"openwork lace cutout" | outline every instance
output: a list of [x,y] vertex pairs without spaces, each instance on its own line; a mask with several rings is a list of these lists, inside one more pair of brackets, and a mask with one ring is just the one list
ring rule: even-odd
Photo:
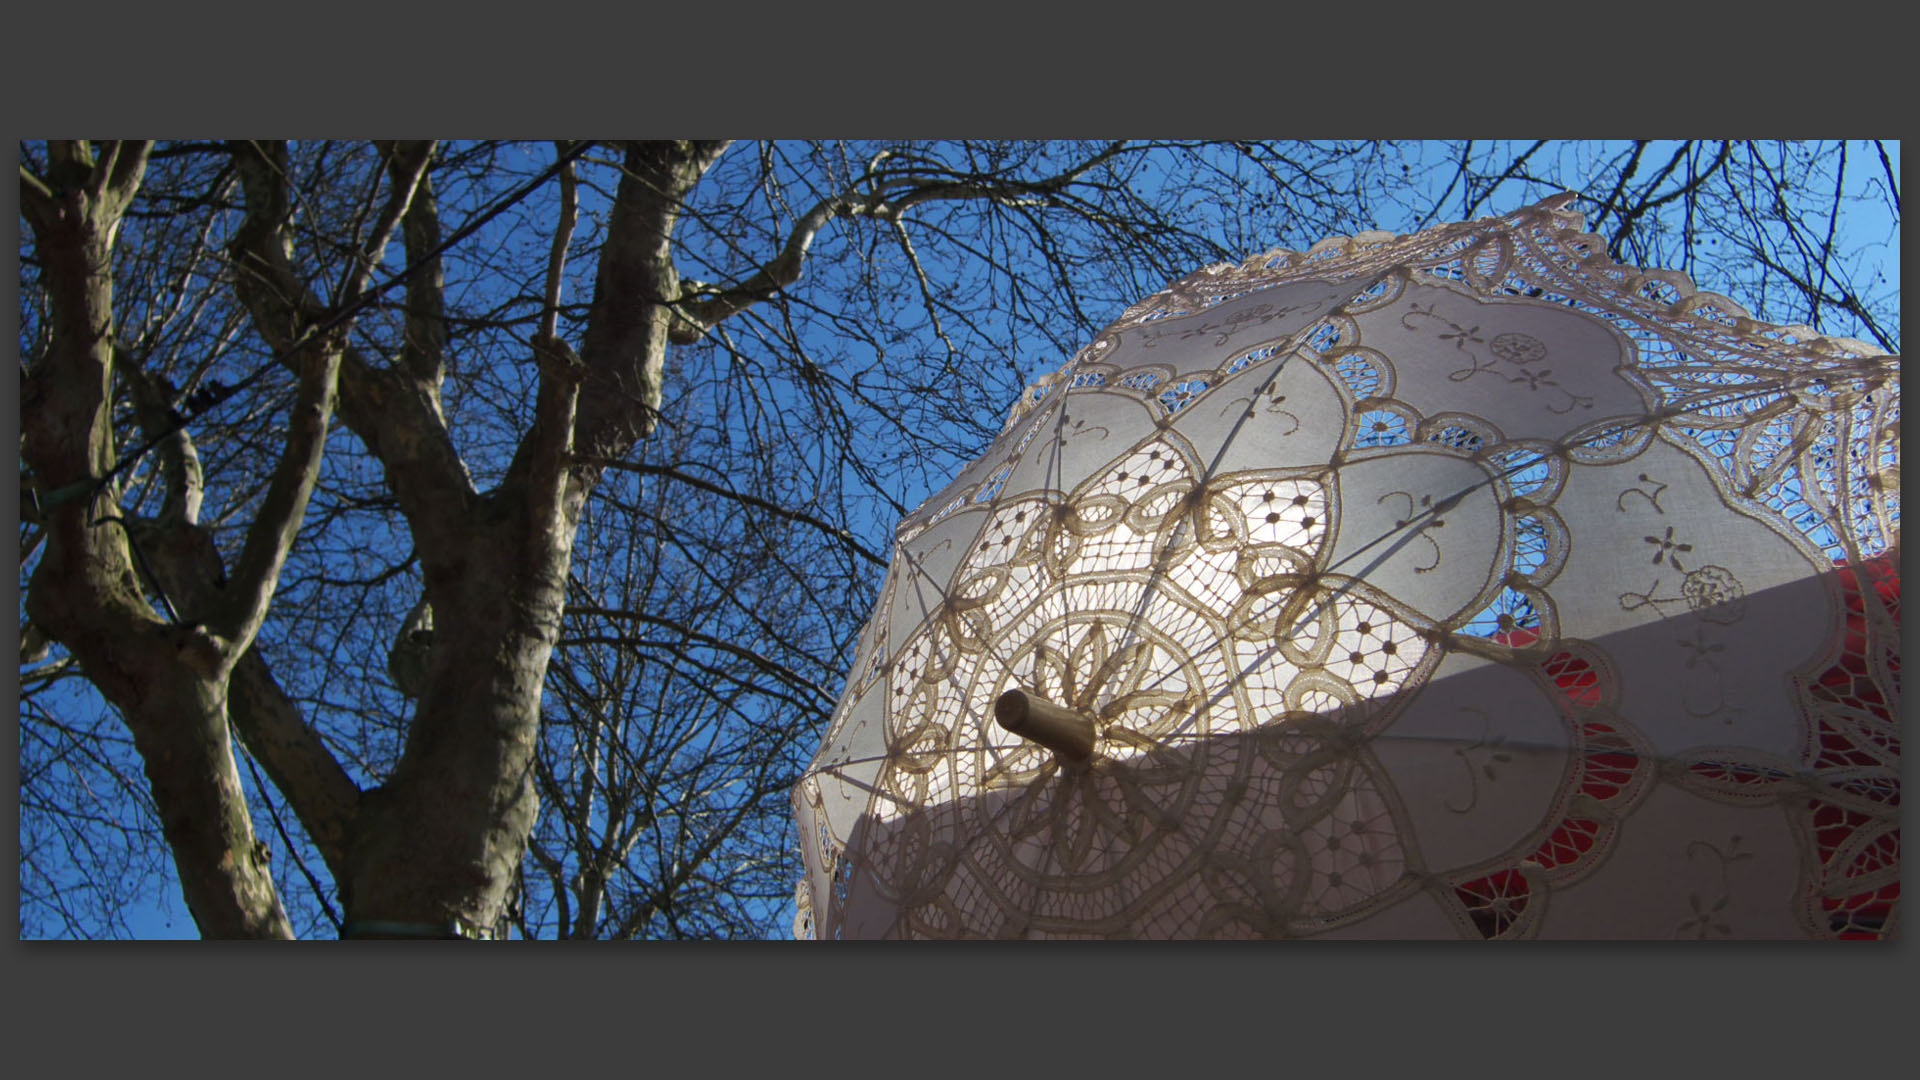
[[[1764,323],[1678,274],[1614,265],[1561,197],[1510,215],[1402,236],[1373,232],[1203,270],[1136,304],[1069,363],[1022,395],[995,446],[897,529],[893,565],[826,741],[795,793],[807,866],[795,934],[825,937],[1884,937],[1898,919],[1898,361],[1860,342]],[[1084,719],[1096,733],[1092,761],[1070,761],[995,724],[995,700],[1016,688]]]

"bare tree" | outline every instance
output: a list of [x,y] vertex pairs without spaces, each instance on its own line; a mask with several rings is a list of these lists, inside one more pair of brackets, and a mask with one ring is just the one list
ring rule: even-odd
[[[21,199],[31,238],[22,456],[29,506],[27,634],[56,644],[125,721],[190,910],[207,936],[286,936],[293,933],[254,804],[296,848],[322,908],[351,934],[487,934],[500,928],[538,817],[541,749],[586,754],[586,771],[544,770],[579,864],[572,923],[593,928],[609,851],[631,865],[632,836],[581,834],[610,824],[564,797],[566,779],[607,768],[591,748],[635,725],[675,746],[702,721],[689,693],[722,707],[744,677],[726,663],[792,670],[766,653],[790,649],[815,667],[800,679],[819,686],[846,634],[828,615],[779,626],[775,585],[749,614],[769,631],[763,645],[709,611],[607,605],[571,559],[589,499],[610,469],[647,480],[631,456],[660,429],[670,353],[694,352],[723,368],[701,453],[743,439],[748,465],[676,460],[651,467],[659,541],[628,559],[637,573],[658,574],[664,560],[737,611],[753,576],[723,565],[731,539],[695,529],[681,487],[746,507],[753,498],[844,551],[856,500],[890,488],[883,475],[930,454],[925,417],[971,421],[1021,379],[1024,357],[1008,357],[997,381],[964,367],[959,339],[981,339],[980,316],[1002,302],[1034,308],[1025,324],[1073,337],[1089,324],[1102,262],[1139,286],[1224,250],[1130,189],[1127,173],[1171,146],[760,147],[721,170],[724,143],[620,144],[606,161],[579,143],[537,168],[522,148],[502,146],[68,143],[23,147]],[[645,717],[624,686],[554,694],[574,720],[543,735],[541,702],[572,589],[584,618],[622,624],[618,633],[568,635],[569,648],[638,647],[676,656]],[[809,356],[799,324],[815,316],[792,288],[813,267],[870,311],[865,385],[842,357]],[[878,329],[906,297],[947,352],[935,366],[893,358]],[[847,446],[872,423],[885,423],[899,460],[811,455],[807,447]],[[668,879],[711,857],[713,843],[676,837]],[[365,662],[379,621],[402,634],[383,665]],[[760,763],[745,772],[757,801],[785,782]],[[770,363],[801,395],[765,397]],[[475,253],[450,282],[453,240]],[[971,263],[959,277],[936,278],[939,259]],[[848,492],[841,469],[870,476],[867,492]],[[404,671],[411,686],[353,692]],[[460,225],[442,225],[446,197],[461,202]],[[819,489],[805,501],[779,497],[811,480]],[[1048,258],[1036,288],[1030,245]],[[248,788],[242,761],[272,782]],[[769,715],[732,706],[749,728]],[[141,287],[116,297],[116,277]]]
[[831,707],[886,556],[890,523],[992,438],[1008,403],[1132,301],[1200,265],[1335,234],[1508,209],[1577,176],[1597,229],[1626,257],[1689,264],[1708,286],[1807,302],[1780,321],[1853,316],[1838,332],[1897,335],[1897,292],[1876,291],[1835,223],[1872,191],[1873,144],[1444,145],[1244,143],[239,143],[23,145],[22,932],[114,937],[122,908],[173,877],[204,935],[735,936],[769,933],[798,873],[785,796]]

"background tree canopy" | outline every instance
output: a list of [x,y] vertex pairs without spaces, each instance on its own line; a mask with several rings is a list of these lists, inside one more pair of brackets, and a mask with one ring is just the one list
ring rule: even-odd
[[1128,304],[1203,265],[1372,228],[1397,231],[1506,211],[1568,189],[1618,261],[1682,270],[1767,318],[1898,349],[1898,143],[1872,142],[656,142],[236,142],[21,144],[21,936],[133,937],[133,914],[178,886],[205,936],[749,937],[784,934],[798,869],[787,795],[832,707],[884,565],[892,524],[990,441],[1022,388],[1062,363]]

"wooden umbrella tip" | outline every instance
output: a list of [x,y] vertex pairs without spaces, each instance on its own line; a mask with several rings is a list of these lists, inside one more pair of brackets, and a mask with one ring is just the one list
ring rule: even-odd
[[996,720],[1007,731],[1054,751],[1063,763],[1084,762],[1092,753],[1095,741],[1095,725],[1090,717],[1015,687],[1004,692],[996,699],[994,708]]
[[1029,695],[1024,691],[1017,688],[1007,690],[996,699],[994,709],[996,720],[1003,728],[1016,734],[1020,734],[1029,715]]

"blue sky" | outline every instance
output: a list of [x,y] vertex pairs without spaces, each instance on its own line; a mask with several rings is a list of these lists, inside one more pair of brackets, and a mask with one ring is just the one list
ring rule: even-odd
[[[1896,296],[1899,288],[1898,225],[1890,214],[1866,213],[1850,218],[1848,229],[1836,237],[1836,244],[1864,274],[1871,275],[1873,287],[1891,289]],[[198,936],[176,884],[167,876],[156,902],[125,911],[126,924],[134,937],[145,939],[193,938]],[[1552,188],[1509,186],[1474,210],[1474,217],[1506,212],[1550,194]],[[1586,148],[1568,148],[1562,168],[1566,176],[1579,173],[1579,161],[1603,162],[1618,148],[1617,144]],[[1377,226],[1398,232],[1417,225],[1413,211],[1382,207]],[[1864,191],[1880,168],[1863,153],[1857,159],[1857,170],[1850,164],[1849,178]],[[1440,206],[1437,221],[1455,218],[1466,202],[1465,192],[1454,194]],[[1703,277],[1699,285],[1728,293],[1751,308],[1758,305],[1729,284]],[[1026,373],[1030,380],[1058,366],[1066,357],[1033,357],[1033,370]],[[70,704],[74,715],[102,708],[96,699],[75,694]],[[1661,162],[1671,155],[1673,143],[1655,143],[1646,153],[1647,162]],[[927,490],[895,493],[910,508],[941,485],[933,482]],[[255,826],[276,850],[281,845],[264,817]],[[1437,151],[1430,151],[1420,159],[1436,165],[1436,183],[1445,183]],[[872,534],[883,537],[890,532],[891,522],[875,521]],[[1899,147],[1897,142],[1886,144],[1897,173]],[[1844,328],[1822,325],[1828,332],[1847,332]],[[822,350],[831,350],[833,343],[822,343]]]

